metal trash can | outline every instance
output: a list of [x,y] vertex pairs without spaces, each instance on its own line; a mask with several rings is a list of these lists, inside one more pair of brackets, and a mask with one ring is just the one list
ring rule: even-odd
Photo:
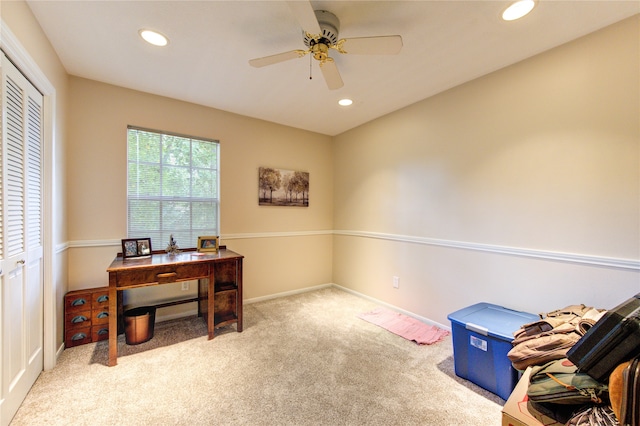
[[144,306],[135,308],[125,311],[124,315],[125,337],[126,344],[131,345],[135,345],[143,343],[149,340],[153,337],[154,331],[156,308],[155,306]]

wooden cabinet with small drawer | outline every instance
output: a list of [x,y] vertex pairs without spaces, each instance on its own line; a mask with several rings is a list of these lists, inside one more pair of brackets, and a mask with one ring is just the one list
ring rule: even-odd
[[65,295],[65,347],[71,347],[107,339],[109,331],[108,329],[109,315],[109,302],[108,287],[96,288],[72,291]]

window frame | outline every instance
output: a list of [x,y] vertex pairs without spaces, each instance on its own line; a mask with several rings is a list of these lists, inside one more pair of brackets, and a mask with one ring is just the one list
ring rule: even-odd
[[[169,236],[175,234],[183,236],[189,234],[189,241],[184,241],[184,238],[176,238],[180,248],[195,248],[197,244],[197,238],[201,235],[219,235],[220,223],[220,144],[218,140],[135,126],[128,124],[126,136],[126,171],[127,175],[126,182],[126,216],[127,238],[151,238],[154,249],[161,250],[168,245]],[[162,152],[162,146],[165,137],[172,137],[188,139],[190,145],[188,166],[177,166],[164,161],[163,155],[161,155],[157,163],[144,162],[137,158],[131,159],[130,154],[130,136],[132,131],[149,133],[160,137],[160,155]],[[213,185],[213,195],[204,197],[195,197],[192,192],[193,184],[189,183],[189,189],[191,193],[186,196],[175,195],[162,195],[163,184],[163,168],[178,167],[188,169],[188,175],[191,183],[195,169],[212,171]],[[134,162],[138,166],[142,164],[157,164],[159,173],[159,194],[139,197],[131,193],[130,177],[131,166]],[[158,211],[159,229],[149,231],[150,235],[142,235],[145,231],[132,228],[131,219],[131,202],[140,199],[157,200],[160,204]],[[184,202],[189,203],[190,216],[188,229],[176,230],[176,232],[163,226],[162,204],[168,202]],[[206,229],[193,227],[193,212],[192,207],[194,202],[212,202],[215,206],[213,213],[215,217],[215,223]],[[198,167],[193,164],[193,141],[200,143],[204,142],[213,144],[215,152],[215,159],[210,167]]]

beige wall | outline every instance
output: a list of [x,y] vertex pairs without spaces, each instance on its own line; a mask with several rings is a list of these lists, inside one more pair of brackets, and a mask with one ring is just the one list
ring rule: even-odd
[[[106,269],[120,249],[120,238],[126,238],[126,125],[131,125],[220,140],[221,149],[221,243],[246,256],[244,272],[244,298],[249,299],[331,283],[333,194],[331,137],[286,127],[225,112],[71,76],[70,133],[68,164],[68,211],[70,248],[69,286],[74,289],[108,285]],[[310,172],[310,207],[304,208],[258,206],[258,170],[260,166]],[[176,285],[131,292],[128,302],[134,304],[182,296]],[[194,247],[196,242],[177,241],[183,247]],[[176,314],[158,312],[159,316]]]
[[[335,207],[334,212],[334,282],[446,325],[448,313],[481,300],[536,313],[582,302],[609,308],[640,290],[640,279],[637,268],[640,253],[640,82],[639,16],[618,24],[423,101],[334,138]],[[593,264],[613,257],[614,266],[603,267]],[[400,277],[400,289],[392,289],[393,275]],[[635,261],[632,268],[625,268],[625,259]],[[576,255],[567,263],[567,253]]]
[[[66,75],[58,58],[23,1],[2,2],[1,16],[56,89],[54,126],[54,245],[57,249],[54,262],[57,344],[62,342],[62,296],[67,290],[107,285],[106,269],[126,232],[125,138],[127,124],[219,139],[222,147],[221,222],[222,243],[245,255],[245,299],[255,299],[333,282],[445,325],[448,312],[481,300],[535,312],[578,301],[608,307],[640,289],[638,270],[640,221],[639,22],[638,16],[599,32],[421,102],[333,138]],[[308,209],[258,207],[257,169],[261,166],[303,170],[311,173],[311,205]],[[163,298],[183,294],[169,285],[166,294],[142,294],[140,298]],[[400,289],[391,288],[392,275],[400,276]]]
[[[50,366],[49,354],[59,348],[63,340],[63,297],[67,290],[67,255],[65,248],[67,242],[66,189],[65,185],[67,128],[68,76],[57,55],[25,2],[21,1],[2,1],[0,8],[0,18],[14,36],[21,47],[20,58],[14,58],[7,52],[12,60],[24,69],[38,87],[43,77],[52,87],[53,91],[45,90],[45,152],[55,164],[52,171],[45,165],[45,188],[52,188],[51,192],[47,191],[47,203],[51,203],[52,216],[47,219],[45,231],[45,284],[48,288],[45,293],[45,368]],[[32,78],[29,74],[35,70],[39,73],[38,78]],[[24,67],[24,60],[32,61],[32,66]],[[8,40],[3,40],[3,49]],[[53,336],[49,335],[49,330],[53,330]],[[53,315],[49,315],[49,310],[53,310]],[[49,323],[52,317],[54,324]],[[51,235],[53,241],[49,241]]]

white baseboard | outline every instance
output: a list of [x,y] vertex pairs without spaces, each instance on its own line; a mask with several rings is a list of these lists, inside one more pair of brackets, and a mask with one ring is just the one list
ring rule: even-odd
[[182,318],[191,316],[195,316],[198,314],[197,309],[191,309],[177,314],[165,315],[158,315],[156,312],[156,323]]
[[[246,305],[259,302],[303,293],[318,290],[324,288],[330,287],[334,284],[329,283],[290,291],[277,293],[269,295],[243,300],[243,304]],[[197,315],[197,306],[196,308],[181,312],[181,313],[166,315],[159,314],[157,310],[156,317],[156,322],[161,322],[191,316]]]
[[[243,303],[245,305],[304,293],[319,290],[325,288],[333,287],[346,292],[370,301],[423,322],[440,328],[446,330],[451,331],[450,325],[445,325],[390,304],[358,292],[342,286],[332,283],[328,283],[315,286],[267,295],[244,300]],[[156,313],[156,323],[197,315],[197,307],[180,313],[167,315],[159,315]]]
[[403,309],[358,292],[342,286],[336,284],[332,284],[332,286],[341,290],[357,296],[371,301],[375,303],[386,307],[390,309],[416,319],[420,321],[440,328],[448,331],[452,331],[450,325],[445,325]]
[[285,297],[297,294],[318,290],[324,288],[330,287],[334,284],[328,283],[330,284],[324,284],[316,286],[308,287],[285,292],[277,293],[270,295],[253,298],[244,300],[244,304],[249,304],[277,298]]

